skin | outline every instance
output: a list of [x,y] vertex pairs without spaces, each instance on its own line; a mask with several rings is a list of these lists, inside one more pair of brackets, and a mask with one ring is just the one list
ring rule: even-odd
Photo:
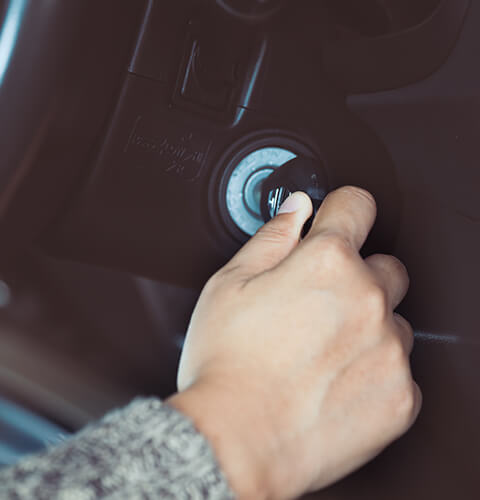
[[409,322],[393,312],[406,295],[409,284],[408,274],[402,263],[392,256],[374,255],[365,260],[358,254],[376,219],[376,204],[369,192],[353,187],[344,187],[330,194],[323,203],[308,235],[300,241],[302,227],[313,211],[308,195],[296,193],[286,201],[279,215],[259,231],[226,266],[214,275],[206,285],[192,317],[178,373],[178,392],[168,403],[186,414],[209,440],[233,490],[240,499],[291,499],[334,483],[368,462],[411,427],[421,408],[421,391],[412,379],[409,358],[413,345],[413,334]]

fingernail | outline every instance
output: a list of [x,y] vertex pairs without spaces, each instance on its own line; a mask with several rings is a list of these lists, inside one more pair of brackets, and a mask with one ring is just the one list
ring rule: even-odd
[[278,211],[278,215],[283,214],[293,213],[298,211],[303,207],[305,203],[304,196],[299,192],[294,193],[287,198],[280,207]]

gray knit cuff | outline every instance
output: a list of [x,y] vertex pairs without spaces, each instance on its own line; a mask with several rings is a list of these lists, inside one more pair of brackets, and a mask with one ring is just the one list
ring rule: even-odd
[[233,494],[208,442],[188,418],[160,400],[152,398],[135,400],[128,407],[110,413],[99,422],[90,426],[72,438],[40,455],[25,459],[13,468],[0,471],[0,497],[7,499],[72,499],[91,500],[106,499],[110,500],[191,499],[234,499]]

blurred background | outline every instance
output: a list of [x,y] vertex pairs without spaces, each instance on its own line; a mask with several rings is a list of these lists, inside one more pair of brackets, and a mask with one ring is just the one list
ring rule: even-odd
[[[52,430],[30,415],[20,414],[18,408],[6,404],[12,402],[58,426],[59,433],[75,431],[112,408],[126,404],[136,396],[147,395],[167,396],[175,390],[176,369],[186,329],[198,292],[129,275],[78,264],[56,261],[39,253],[29,252],[13,258],[8,271],[2,274],[0,283],[0,463],[7,463],[23,453],[41,448],[52,435]],[[16,426],[21,426],[22,436],[16,431]],[[24,418],[30,418],[26,426]]]

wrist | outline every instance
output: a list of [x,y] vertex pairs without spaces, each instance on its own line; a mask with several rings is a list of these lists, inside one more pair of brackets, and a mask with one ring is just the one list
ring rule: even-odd
[[243,402],[237,405],[234,394],[228,394],[209,384],[197,384],[182,392],[176,394],[167,400],[167,403],[190,418],[198,430],[206,437],[213,449],[220,466],[237,498],[242,499],[269,500],[274,498],[269,479],[269,462],[263,441],[257,437],[265,435],[260,422],[251,423],[246,415]]

